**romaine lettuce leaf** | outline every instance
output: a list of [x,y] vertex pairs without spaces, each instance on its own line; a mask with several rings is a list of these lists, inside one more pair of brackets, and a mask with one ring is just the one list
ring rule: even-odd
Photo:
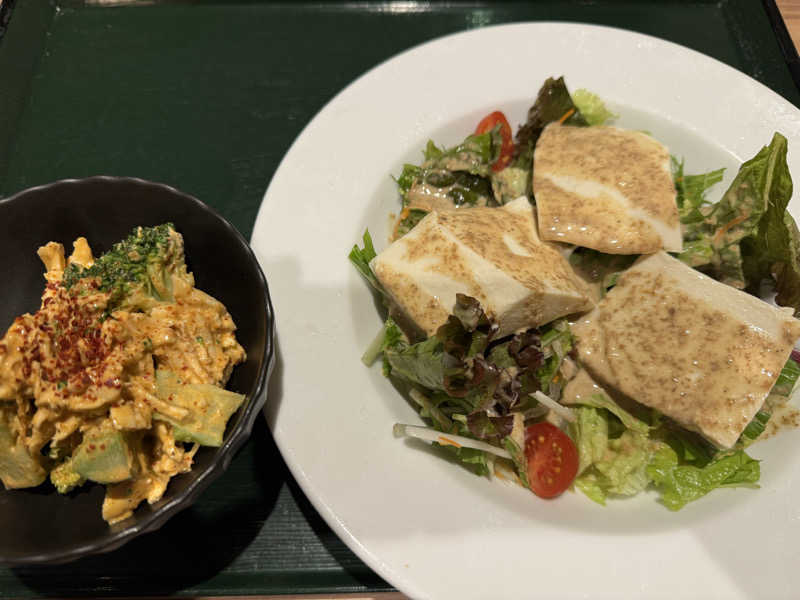
[[634,416],[629,412],[621,407],[612,399],[607,394],[597,393],[587,397],[583,397],[579,400],[582,405],[605,409],[616,416],[623,424],[628,429],[643,434],[647,434],[650,429],[649,425]]
[[690,432],[679,427],[673,423],[666,421],[663,428],[659,433],[664,440],[676,453],[679,458],[681,464],[691,464],[697,467],[703,467],[713,461],[718,452],[718,450],[696,433]]
[[661,502],[671,510],[678,510],[686,504],[699,498],[719,487],[755,487],[760,475],[759,462],[751,458],[742,450],[716,459],[701,468],[691,465],[679,465],[678,456],[672,448],[665,445],[656,452],[645,470],[661,494]]
[[[611,414],[608,409],[588,406],[581,406],[575,409],[576,421],[570,428],[578,449],[579,459],[579,474],[574,485],[594,501],[603,505],[610,494],[627,496],[634,495],[645,489],[650,481],[646,469],[656,448],[660,447],[660,442],[652,441],[649,437],[649,428],[626,429],[616,438],[610,437]],[[629,421],[634,418],[623,411]]]
[[512,461],[522,484],[525,488],[530,488],[530,484],[527,473],[527,460],[522,445],[516,440],[514,435],[509,435],[503,439],[503,446],[512,455]]
[[571,433],[577,447],[579,458],[578,475],[582,474],[586,469],[596,461],[601,460],[607,449],[609,436],[608,415],[601,409],[581,406],[575,409],[576,421],[571,426]]
[[593,126],[598,125],[602,125],[609,121],[618,117],[607,108],[603,100],[597,95],[585,89],[578,89],[571,95],[574,103],[578,111],[585,119],[588,125]]
[[603,476],[601,481],[607,482],[605,488],[609,494],[628,496],[636,495],[647,487],[650,481],[646,468],[651,458],[655,446],[660,445],[651,441],[647,435],[628,430],[624,432],[619,438],[609,440],[607,452],[603,459],[595,462],[592,467]]

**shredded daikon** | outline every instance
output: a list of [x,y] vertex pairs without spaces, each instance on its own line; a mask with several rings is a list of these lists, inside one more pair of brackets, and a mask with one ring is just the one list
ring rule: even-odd
[[503,449],[478,440],[456,435],[442,433],[431,428],[397,423],[393,427],[393,432],[396,437],[414,437],[425,441],[438,443],[444,445],[453,445],[459,447],[466,447],[490,453],[503,458],[512,459],[510,453]]
[[576,418],[570,409],[560,404],[542,392],[538,390],[530,395],[539,402],[554,412],[568,421],[575,422]]

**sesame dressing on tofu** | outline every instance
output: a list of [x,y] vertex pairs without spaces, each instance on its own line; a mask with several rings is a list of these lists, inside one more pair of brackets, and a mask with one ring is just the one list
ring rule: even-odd
[[592,306],[582,282],[575,276],[566,260],[554,246],[540,240],[537,234],[533,210],[527,199],[523,197],[500,208],[462,208],[450,211],[432,211],[410,232],[395,242],[373,259],[370,267],[402,312],[428,335],[433,335],[451,314],[458,292],[478,299],[489,318],[498,323],[498,337],[547,323],[564,315],[587,310]]
[[544,240],[564,242],[595,249],[609,254],[644,254],[663,249],[673,252],[681,252],[682,240],[674,184],[671,176],[669,152],[663,145],[644,133],[603,126],[576,127],[551,124],[545,128],[537,143],[533,163],[533,190],[538,210],[540,235]]
[[757,298],[707,277],[663,252],[641,259],[620,277],[617,284],[592,312],[581,318],[571,329],[576,336],[580,361],[598,380],[642,404],[656,409],[691,430],[698,432],[720,448],[731,448],[765,401],[800,334],[800,322],[784,311]]

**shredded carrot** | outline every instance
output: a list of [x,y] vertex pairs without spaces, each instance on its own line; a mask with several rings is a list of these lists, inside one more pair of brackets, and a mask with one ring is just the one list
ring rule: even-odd
[[560,374],[558,373],[556,373],[553,378],[553,383],[557,383],[561,378]]
[[559,119],[558,124],[562,124],[569,118],[574,114],[576,109],[574,107],[570,109]]
[[495,476],[500,479],[503,480],[508,480],[498,468],[495,468],[494,471]]
[[733,227],[749,218],[749,215],[744,214],[737,217],[733,219],[718,229],[714,236],[713,241],[714,244],[718,243],[725,233]]
[[445,443],[445,444],[449,444],[458,448],[459,448],[463,447],[458,443],[450,439],[440,435],[441,436],[438,436],[439,441]]

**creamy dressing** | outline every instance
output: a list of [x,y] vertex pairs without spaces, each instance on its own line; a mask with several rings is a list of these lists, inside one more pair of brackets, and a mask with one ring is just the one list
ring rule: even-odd
[[800,321],[759,299],[711,279],[662,252],[642,259],[620,277],[618,283],[591,313],[580,319],[573,327],[581,362],[600,381],[642,404],[656,409],[691,430],[697,431],[719,447],[730,448],[767,398],[800,333]]
[[533,168],[533,190],[539,213],[539,228],[542,239],[571,243],[613,254],[646,254],[662,249],[679,253],[682,248],[682,238],[676,202],[676,194],[669,166],[669,153],[663,145],[643,133],[610,127],[574,127],[551,124],[543,132],[536,145]]
[[[455,185],[444,187],[439,187],[423,182],[416,182],[409,190],[407,196],[408,207],[414,209],[419,209],[428,211],[439,210],[447,210],[457,208],[450,194],[455,187]],[[481,195],[476,202],[475,206],[486,206],[488,201],[487,197]]]
[[569,405],[580,404],[587,399],[596,394],[606,394],[605,390],[593,380],[586,370],[580,369],[575,376],[567,384],[562,392],[561,403]]
[[391,245],[374,259],[371,265],[375,274],[403,312],[430,337],[452,312],[457,292],[470,295],[479,301],[487,315],[499,324],[498,337],[547,323],[561,316],[587,310],[592,306],[582,282],[575,276],[566,260],[555,247],[539,240],[531,204],[523,197],[500,208],[464,208],[448,211],[434,211],[424,218],[413,230]]

